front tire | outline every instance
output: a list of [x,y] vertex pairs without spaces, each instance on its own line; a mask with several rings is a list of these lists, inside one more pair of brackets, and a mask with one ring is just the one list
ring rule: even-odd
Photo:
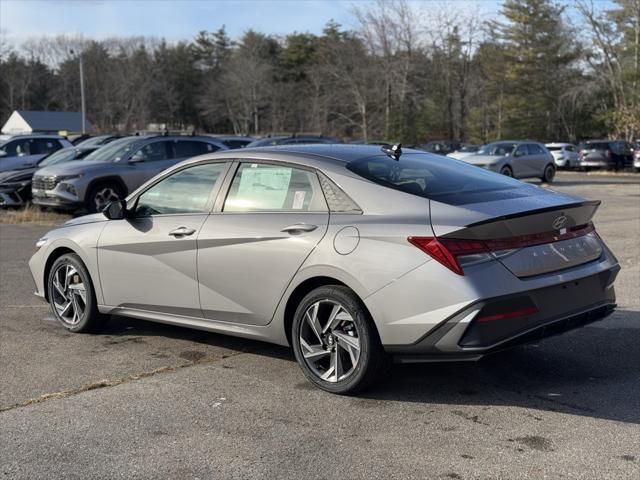
[[554,179],[556,171],[555,167],[553,165],[549,164],[545,167],[543,174],[541,178],[542,182],[548,183],[552,183]]
[[79,333],[97,330],[103,323],[105,318],[98,311],[94,287],[87,269],[79,257],[75,254],[64,254],[55,260],[49,272],[47,281],[48,297],[53,314],[58,321],[69,331]]
[[514,177],[513,172],[510,166],[506,165],[501,168],[500,173],[501,174],[510,177]]
[[352,394],[369,387],[383,371],[386,364],[386,357],[373,321],[360,299],[349,288],[342,286],[323,286],[312,291],[303,298],[295,312],[292,328],[292,343],[296,358],[304,374],[311,383],[325,391],[337,394]]
[[92,187],[87,197],[87,207],[90,213],[98,213],[103,211],[111,202],[123,199],[124,195],[120,186],[112,182],[104,182],[106,183],[101,183]]

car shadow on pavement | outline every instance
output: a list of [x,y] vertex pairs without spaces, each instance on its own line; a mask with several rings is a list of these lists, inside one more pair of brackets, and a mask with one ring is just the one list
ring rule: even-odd
[[[640,424],[640,312],[632,311],[620,312],[616,315],[624,315],[624,328],[617,327],[622,322],[594,324],[535,344],[524,345],[488,356],[478,362],[408,364],[394,364],[384,380],[366,392],[356,395],[361,401],[381,403],[392,401],[459,406],[508,406],[586,416],[595,418]],[[102,334],[114,336],[161,336],[289,361],[292,368],[298,369],[291,349],[256,341],[238,338],[186,328],[118,317],[113,317]]]

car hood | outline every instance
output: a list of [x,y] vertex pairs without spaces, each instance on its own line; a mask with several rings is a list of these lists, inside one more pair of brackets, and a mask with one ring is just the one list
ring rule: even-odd
[[103,213],[96,213],[82,216],[69,220],[62,225],[62,227],[72,226],[92,223],[103,222],[108,220]]
[[472,155],[466,156],[460,159],[465,162],[476,165],[484,165],[496,163],[506,157],[500,156],[482,155],[474,154]]
[[38,176],[54,176],[73,175],[102,170],[113,169],[115,164],[111,162],[81,161],[77,161],[67,162],[42,168],[36,172]]
[[26,168],[28,169],[12,170],[10,171],[0,172],[0,184],[2,183],[19,181],[31,179],[34,173],[37,169],[35,168]]

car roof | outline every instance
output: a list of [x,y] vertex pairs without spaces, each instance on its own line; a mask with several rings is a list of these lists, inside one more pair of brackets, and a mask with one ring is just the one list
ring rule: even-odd
[[545,146],[570,146],[574,145],[572,143],[560,142],[549,142],[551,143],[546,143]]

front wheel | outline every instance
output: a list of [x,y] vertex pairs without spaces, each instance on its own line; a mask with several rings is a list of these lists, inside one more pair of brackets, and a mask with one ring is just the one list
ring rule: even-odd
[[548,183],[552,183],[555,176],[556,168],[552,165],[550,164],[545,167],[543,174],[541,178],[542,182]]
[[513,177],[513,172],[511,168],[507,165],[506,165],[502,167],[500,171],[501,174],[509,177]]
[[92,187],[87,198],[87,204],[88,210],[92,213],[97,213],[101,212],[112,202],[125,198],[121,188],[116,183],[108,182],[96,185]]
[[65,254],[55,260],[50,270],[47,281],[48,297],[54,316],[67,330],[74,332],[85,332],[97,329],[103,323],[104,318],[98,311],[95,293],[91,279],[85,266],[79,257],[75,254]]
[[386,359],[378,334],[371,318],[361,301],[351,290],[343,286],[324,286],[316,289],[306,295],[297,308],[292,325],[292,343],[296,358],[304,374],[311,383],[328,392],[339,394],[350,394],[362,390],[371,385],[384,370]]

